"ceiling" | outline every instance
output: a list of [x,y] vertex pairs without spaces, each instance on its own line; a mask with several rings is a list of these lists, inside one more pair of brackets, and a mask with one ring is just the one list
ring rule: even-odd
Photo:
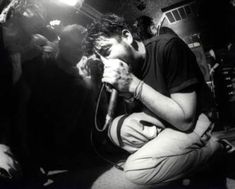
[[171,5],[183,1],[181,0],[86,0],[85,2],[87,3],[102,13],[114,13],[124,17],[128,20],[131,21],[141,15],[147,15],[152,17],[157,21],[160,17],[162,13],[161,8],[167,7]]
[[[133,22],[135,19],[141,15],[147,15],[153,18],[156,24],[159,23],[163,13],[162,9],[184,2],[191,2],[192,0],[85,0],[81,10],[79,11],[74,8],[60,4],[59,4],[57,0],[40,0],[44,3],[45,11],[47,14],[47,21],[58,19],[62,21],[64,25],[77,23],[85,26],[89,25],[92,19],[84,13],[84,6],[86,10],[86,8],[93,9],[90,14],[97,11],[102,14],[109,13],[114,13],[121,16],[125,17],[129,22]],[[235,22],[234,24],[235,16],[235,10],[232,11],[232,15],[229,7],[228,9],[229,0],[194,0],[198,3],[199,7],[198,13],[199,13],[201,19],[198,22],[202,30],[208,30],[205,38],[207,38],[213,42],[221,40],[222,41],[228,36],[228,32],[235,33]],[[175,29],[177,29],[185,34],[188,34],[187,31],[183,31],[187,27],[191,28],[189,25],[185,26],[184,24],[179,27]],[[228,27],[229,23],[234,29],[230,31]],[[1,4],[4,2],[0,0]]]
[[[182,1],[184,0],[85,0],[84,6],[86,4],[103,14],[108,13],[114,13],[121,16],[125,17],[130,22],[134,20],[141,15],[147,15],[153,17],[155,22],[157,23],[161,17],[162,13],[161,9]],[[52,0],[48,1],[44,0],[46,5],[45,7],[48,13],[48,19],[59,19],[67,23],[78,22],[83,25],[89,24],[91,20],[82,14],[79,14],[79,10],[76,14],[76,10],[72,7],[67,6],[57,3],[49,3],[54,1]]]
[[[197,4],[197,18],[195,22],[196,26],[200,30],[194,32],[201,32],[206,42],[216,46],[222,46],[228,43],[229,40],[235,40],[235,8],[230,5],[228,0],[194,0]],[[177,4],[183,3],[192,2],[192,0],[85,0],[85,2],[97,10],[102,13],[114,13],[124,17],[130,22],[133,22],[138,16],[143,15],[147,15],[153,18],[156,24],[159,23],[162,16],[162,9],[173,6]],[[195,21],[191,19],[187,22],[186,22],[174,28],[183,34],[192,34],[195,27],[192,27],[191,21]],[[145,8],[141,9],[137,6],[142,3],[145,3]],[[186,31],[189,30],[191,29],[193,31]]]

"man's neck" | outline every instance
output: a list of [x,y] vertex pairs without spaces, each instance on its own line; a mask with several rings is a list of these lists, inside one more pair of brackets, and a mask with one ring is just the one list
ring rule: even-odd
[[138,47],[139,47],[138,50],[138,55],[141,59],[145,59],[146,55],[146,49],[144,43],[140,41],[137,41]]

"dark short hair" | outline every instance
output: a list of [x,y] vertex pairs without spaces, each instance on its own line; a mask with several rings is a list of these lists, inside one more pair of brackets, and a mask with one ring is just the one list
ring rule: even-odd
[[120,17],[114,14],[105,14],[99,19],[95,21],[89,26],[88,25],[88,30],[87,35],[84,41],[83,42],[83,47],[86,54],[89,55],[93,54],[96,46],[96,42],[98,38],[102,36],[105,37],[112,37],[116,36],[117,37],[121,37],[123,29],[124,30],[125,29],[129,30],[132,34],[134,38],[134,39],[139,40],[138,36],[137,35],[133,29],[133,27],[127,23],[123,17]]
[[144,15],[141,16],[135,19],[135,25],[137,33],[142,40],[145,40],[150,38],[154,36],[151,31],[150,28],[153,24],[154,25],[153,19],[151,17]]

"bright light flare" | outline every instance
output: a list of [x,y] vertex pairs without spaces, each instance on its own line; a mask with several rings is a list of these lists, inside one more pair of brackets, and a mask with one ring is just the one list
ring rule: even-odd
[[75,6],[78,2],[80,0],[60,0],[60,2],[62,2],[64,4],[71,6]]
[[49,22],[51,26],[57,26],[61,24],[61,21],[59,20],[53,20]]

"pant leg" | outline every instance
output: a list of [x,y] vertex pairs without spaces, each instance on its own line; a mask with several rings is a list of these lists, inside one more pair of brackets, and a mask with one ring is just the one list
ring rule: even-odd
[[203,124],[208,124],[208,122],[202,118],[201,120],[199,119],[194,132],[188,134],[174,130],[169,128],[165,129],[155,138],[147,143],[129,157],[126,162],[124,170],[128,179],[135,183],[142,184],[157,184],[169,182],[181,178],[185,176],[197,168],[207,163],[210,158],[220,149],[220,145],[215,138],[211,137],[205,137],[206,133],[206,128]]
[[114,167],[113,167],[106,171],[97,178],[93,184],[92,183],[91,189],[152,189],[156,187],[150,186],[145,186],[136,184],[132,182],[127,179],[124,172]]
[[[131,149],[129,152],[133,153],[127,160],[124,168],[126,177],[131,181],[138,184],[159,184],[175,180],[183,177],[208,161],[216,152],[221,147],[215,138],[211,138],[209,134],[210,122],[205,116],[200,116],[193,132],[188,134],[168,128],[162,130],[155,138],[150,140],[140,147],[135,147],[136,151],[133,150],[133,146],[128,147],[128,143],[121,147],[126,150]],[[128,132],[131,123],[131,128],[140,127],[139,122],[135,118],[133,122],[133,116],[130,116],[125,119],[132,119],[132,120],[123,122],[121,128],[122,132],[117,133],[114,125],[110,130],[110,137],[117,138],[119,133],[122,136],[118,137],[126,139],[127,135],[123,136],[126,129]],[[116,143],[118,146],[120,143]]]
[[[176,180],[182,178],[207,162],[212,155],[216,152],[219,147],[219,145],[213,138],[209,140],[205,146],[197,149],[192,149],[191,151],[187,151],[183,153],[184,150],[182,148],[182,154],[178,153],[178,146],[180,144],[173,140],[167,140],[163,141],[168,143],[161,145],[161,137],[169,137],[168,133],[169,129],[165,129],[160,136],[158,141],[154,139],[146,145],[141,148],[141,150],[133,154],[127,159],[124,170],[128,179],[135,183],[142,184],[159,184],[164,182],[168,182]],[[173,148],[174,147],[176,147],[175,151]],[[176,153],[173,152],[176,151]]]
[[154,117],[143,112],[138,112],[140,113],[135,113],[128,115],[122,115],[114,119],[111,126],[109,128],[108,135],[112,142],[116,145],[129,152],[129,153],[133,153],[139,149],[145,144],[149,141],[156,137],[162,130],[164,126],[159,120]]

